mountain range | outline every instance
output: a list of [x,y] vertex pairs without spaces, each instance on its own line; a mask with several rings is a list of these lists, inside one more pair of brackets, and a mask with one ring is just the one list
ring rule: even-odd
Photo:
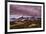
[[22,20],[30,20],[34,19],[37,20],[41,18],[42,17],[37,16],[33,17],[35,16],[22,16],[18,18],[14,17],[10,18],[10,21]]

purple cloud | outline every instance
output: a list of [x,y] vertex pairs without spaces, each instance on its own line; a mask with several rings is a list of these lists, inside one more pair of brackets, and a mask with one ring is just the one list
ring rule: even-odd
[[25,16],[41,16],[41,6],[36,6],[24,5],[10,5],[10,14],[13,15],[17,15],[22,16],[20,15]]

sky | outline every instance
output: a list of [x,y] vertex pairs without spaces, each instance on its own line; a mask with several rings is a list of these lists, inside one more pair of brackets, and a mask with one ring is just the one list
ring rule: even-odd
[[37,6],[25,5],[12,5],[11,3],[10,8],[10,15],[21,16],[41,16],[41,6]]

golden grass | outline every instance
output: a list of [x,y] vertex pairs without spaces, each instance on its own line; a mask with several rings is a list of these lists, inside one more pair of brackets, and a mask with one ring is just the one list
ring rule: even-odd
[[37,28],[41,27],[41,20],[33,20],[35,21],[28,20],[24,20],[26,21],[17,21],[13,23],[14,22],[10,22],[10,29],[15,29],[26,28]]

